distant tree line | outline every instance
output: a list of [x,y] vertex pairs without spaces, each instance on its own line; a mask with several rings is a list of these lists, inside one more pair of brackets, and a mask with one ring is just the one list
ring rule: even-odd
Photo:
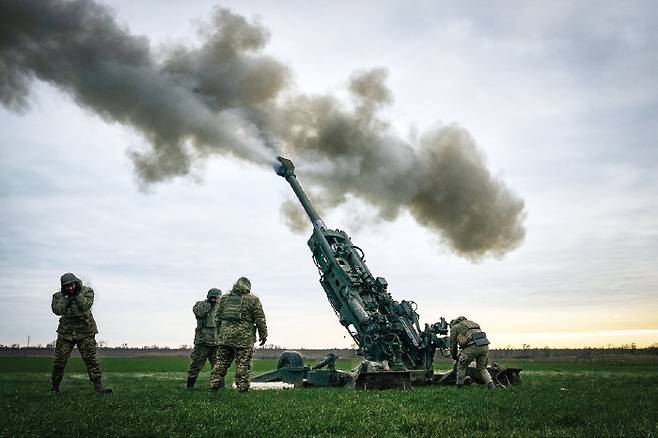
[[[613,352],[647,354],[658,354],[658,343],[643,348],[637,347],[636,343],[616,345],[609,344],[605,347],[560,348],[546,346],[542,347],[534,347],[529,344],[522,344],[521,348],[509,346],[502,348],[493,348],[492,350],[502,354],[515,352],[525,352],[534,356],[539,355],[543,352],[547,353],[552,352],[591,352]],[[191,350],[194,345],[182,344],[175,348],[168,346],[160,346],[156,344],[139,346],[129,346],[126,342],[116,346],[109,346],[107,341],[99,340],[96,345],[101,349],[126,350]],[[55,345],[55,340],[44,345],[40,344],[31,346],[21,345],[17,343],[11,344],[0,344],[0,349],[53,349]],[[353,348],[336,347],[332,348],[306,348],[302,347],[292,349],[305,350],[316,350],[320,351],[329,350],[357,350]],[[271,344],[266,344],[261,347],[257,347],[257,350],[285,350],[286,348],[279,345]]]

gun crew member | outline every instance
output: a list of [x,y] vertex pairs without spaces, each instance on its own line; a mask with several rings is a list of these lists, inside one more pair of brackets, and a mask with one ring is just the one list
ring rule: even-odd
[[479,325],[463,316],[460,316],[450,322],[450,352],[452,357],[456,362],[456,384],[457,388],[462,388],[464,383],[467,368],[470,363],[475,360],[477,368],[480,372],[483,380],[489,389],[496,389],[491,377],[486,368],[488,361],[489,342],[486,337],[486,333],[482,331]]
[[197,322],[195,332],[194,347],[191,353],[191,363],[188,371],[187,384],[187,389],[192,390],[200,372],[207,361],[210,361],[211,369],[215,366],[219,341],[217,329],[219,324],[218,315],[218,301],[222,294],[221,289],[213,288],[208,291],[206,300],[196,302],[192,309]]
[[97,393],[108,394],[113,390],[104,387],[101,381],[101,372],[97,357],[95,336],[98,332],[91,310],[94,300],[94,291],[90,288],[83,285],[81,280],[71,273],[66,273],[61,276],[61,290],[53,294],[51,307],[54,314],[60,316],[59,323],[57,330],[58,335],[55,348],[55,355],[52,376],[52,392],[56,393],[60,392],[60,384],[62,380],[66,363],[74,347],[77,346],[84,362],[90,379]]
[[220,324],[218,328],[219,344],[216,362],[211,374],[209,389],[212,392],[224,387],[224,379],[228,369],[234,359],[236,363],[235,382],[238,391],[247,392],[250,386],[250,369],[257,329],[261,347],[266,343],[267,331],[265,316],[259,298],[251,293],[251,283],[247,278],[241,277],[237,281],[229,294],[223,296],[218,303],[218,313]]

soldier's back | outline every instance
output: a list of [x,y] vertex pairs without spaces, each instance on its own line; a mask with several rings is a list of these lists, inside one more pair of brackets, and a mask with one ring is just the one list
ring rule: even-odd
[[219,306],[219,318],[221,322],[219,332],[219,344],[224,345],[243,348],[252,347],[255,341],[254,309],[259,301],[258,297],[249,293],[243,294],[231,293],[222,297]]

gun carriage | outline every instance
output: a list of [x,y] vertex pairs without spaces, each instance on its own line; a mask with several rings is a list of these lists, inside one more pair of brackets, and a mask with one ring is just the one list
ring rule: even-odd
[[[395,301],[388,291],[388,284],[383,277],[375,277],[366,265],[364,251],[353,243],[344,231],[327,227],[314,208],[297,180],[292,161],[279,156],[275,172],[289,183],[305,211],[313,227],[312,235],[307,242],[320,275],[320,283],[336,315],[358,347],[357,354],[365,359],[357,369],[351,372],[335,370],[335,355],[330,355],[321,363],[312,368],[304,366],[302,356],[296,352],[284,352],[278,360],[276,370],[254,378],[254,382],[284,381],[299,386],[346,386],[353,385],[357,388],[369,388],[410,387],[417,384],[454,383],[454,372],[439,375],[433,371],[434,356],[438,349],[444,356],[449,356],[448,325],[442,316],[439,321],[421,326],[415,301]],[[502,385],[506,385],[519,382],[519,369],[505,369],[493,365],[489,369],[495,381]],[[477,372],[468,372],[474,381],[479,379]]]

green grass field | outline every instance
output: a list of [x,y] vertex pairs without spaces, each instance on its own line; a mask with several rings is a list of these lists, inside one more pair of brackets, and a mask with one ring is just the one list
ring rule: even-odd
[[[658,436],[658,365],[547,363],[505,363],[523,368],[523,384],[510,389],[491,392],[479,387],[470,387],[460,391],[450,387],[428,387],[411,390],[355,391],[322,388],[251,391],[242,395],[230,390],[211,395],[206,392],[208,369],[200,376],[197,391],[189,392],[183,388],[189,359],[174,357],[134,358],[103,358],[104,382],[115,390],[111,396],[99,396],[93,392],[79,357],[70,359],[60,395],[49,394],[51,358],[23,358],[0,357],[0,397],[1,401],[0,436],[126,436],[290,436],[521,436]],[[271,370],[275,366],[272,360],[255,360],[253,366],[253,374]],[[342,361],[339,367],[348,370],[353,363]]]

